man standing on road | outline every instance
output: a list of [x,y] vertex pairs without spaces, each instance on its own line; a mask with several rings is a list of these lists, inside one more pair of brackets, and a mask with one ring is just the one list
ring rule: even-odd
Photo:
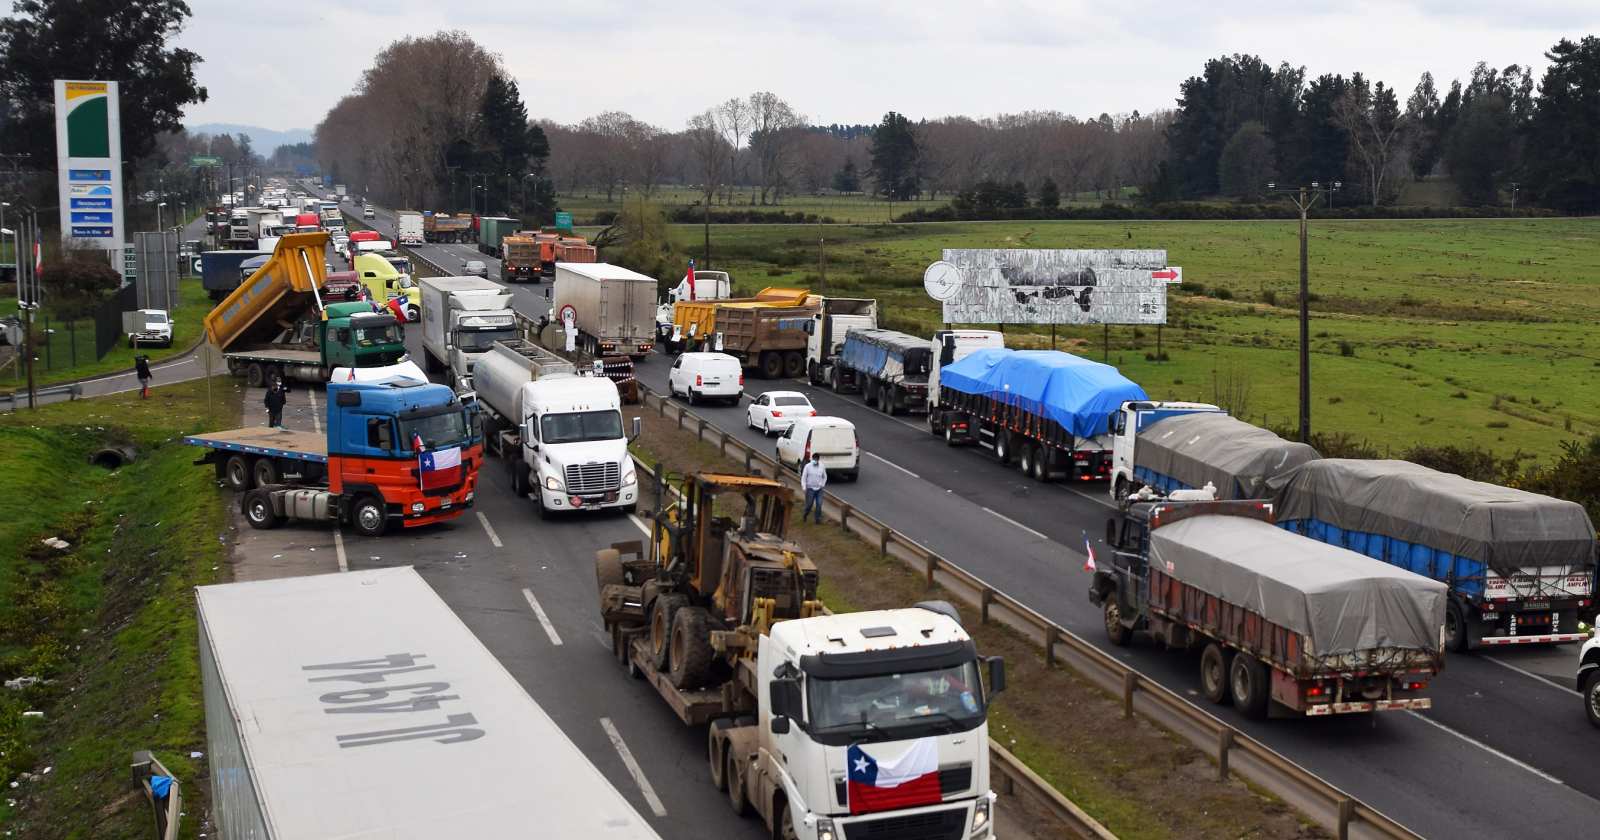
[[136,371],[136,375],[141,385],[141,399],[148,399],[150,384],[152,380],[152,373],[148,363],[147,355],[141,354],[136,356],[135,365]]
[[817,524],[822,524],[823,520],[822,511],[822,493],[827,483],[827,472],[820,462],[820,454],[814,454],[812,460],[806,464],[801,474],[801,483],[805,493],[805,505],[802,515],[803,522],[815,506],[815,520]]
[[269,414],[269,427],[282,428],[282,412],[286,402],[284,387],[280,385],[269,384],[264,398],[264,402]]

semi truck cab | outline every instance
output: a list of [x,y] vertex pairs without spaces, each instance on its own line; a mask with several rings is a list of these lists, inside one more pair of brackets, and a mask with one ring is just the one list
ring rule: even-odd
[[613,381],[599,376],[558,376],[522,384],[521,437],[524,463],[528,465],[528,479],[541,516],[545,519],[558,512],[620,508],[630,513],[636,509],[639,495],[637,476],[627,446],[633,435],[637,437],[639,425],[636,420],[632,436],[624,433],[618,389]]
[[962,329],[947,329],[934,332],[931,341],[931,356],[936,362],[929,367],[928,392],[931,399],[935,398],[940,388],[939,375],[942,368],[964,358],[980,348],[1004,348],[1004,334],[997,331]]
[[1125,503],[1129,494],[1135,492],[1146,483],[1146,479],[1138,475],[1134,461],[1137,436],[1140,431],[1163,419],[1174,416],[1204,412],[1225,413],[1219,406],[1193,402],[1127,401],[1108,417],[1107,432],[1111,440],[1112,461],[1108,485],[1108,491],[1113,501],[1120,505]]

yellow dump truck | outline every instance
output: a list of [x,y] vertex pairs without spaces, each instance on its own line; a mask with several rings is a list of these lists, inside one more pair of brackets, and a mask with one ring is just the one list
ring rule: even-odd
[[716,350],[739,358],[744,366],[763,378],[796,377],[804,375],[807,343],[806,327],[820,308],[820,297],[802,289],[767,287],[751,298],[704,301],[679,301],[674,306],[674,327],[670,350],[674,352],[689,350]]

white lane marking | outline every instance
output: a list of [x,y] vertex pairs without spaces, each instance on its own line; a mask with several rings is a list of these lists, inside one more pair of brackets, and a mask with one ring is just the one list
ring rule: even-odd
[[320,420],[319,411],[314,389],[308,387],[307,392],[312,409],[311,418],[313,422],[315,432],[320,434],[322,430]]
[[629,772],[640,789],[655,816],[662,819],[667,815],[667,811],[652,787],[613,723],[608,717],[601,717],[599,721]]
[[633,514],[629,514],[630,520],[648,537],[652,535],[652,528],[639,517]]
[[1117,506],[1109,500],[1100,495],[1087,492],[1070,485],[1063,485],[1057,484],[1060,488],[1111,509],[1116,510]]
[[1475,740],[1449,727],[1413,710],[1407,710],[1408,714],[1461,740],[1477,747],[1530,773],[1555,784],[1564,784],[1560,779],[1506,754],[1490,746]]
[[1541,683],[1565,692],[1574,696],[1582,698],[1583,693],[1561,685],[1552,680],[1508,663],[1489,656],[1480,656],[1479,658],[1505,668]]
[[333,532],[338,568],[340,572],[346,572],[349,570],[347,558],[342,536],[342,531],[337,526]]
[[865,454],[909,476],[914,479],[920,479],[919,475],[872,452],[866,452]]
[[493,545],[497,548],[503,548],[503,544],[485,514],[481,512],[476,512],[476,514]]
[[561,646],[563,643],[552,623],[530,588],[523,588],[522,593],[554,646]]
[[1050,539],[1047,535],[1026,526],[1014,520],[987,507],[981,507],[982,510],[1021,530],[1033,535],[1039,539],[1049,541]]

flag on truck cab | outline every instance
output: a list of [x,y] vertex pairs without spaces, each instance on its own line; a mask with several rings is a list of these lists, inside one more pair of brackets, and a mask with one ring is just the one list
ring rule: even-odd
[[399,322],[405,322],[408,320],[405,312],[405,308],[401,298],[390,298],[386,306]]
[[428,451],[420,436],[413,435],[413,447],[418,453],[419,469],[419,488],[424,491],[458,483],[461,464],[461,454],[459,446],[447,448],[432,452]]
[[942,800],[938,768],[937,739],[923,738],[914,742],[906,752],[896,759],[878,758],[869,754],[859,745],[851,745],[847,750],[848,772],[847,792],[849,809],[851,815],[937,804]]
[[1084,571],[1096,571],[1097,567],[1093,548],[1086,531],[1082,531],[1085,548],[1086,560],[1084,567]]
[[688,260],[688,266],[685,279],[687,284],[689,295],[689,300],[692,301],[696,300],[696,285],[693,259]]

